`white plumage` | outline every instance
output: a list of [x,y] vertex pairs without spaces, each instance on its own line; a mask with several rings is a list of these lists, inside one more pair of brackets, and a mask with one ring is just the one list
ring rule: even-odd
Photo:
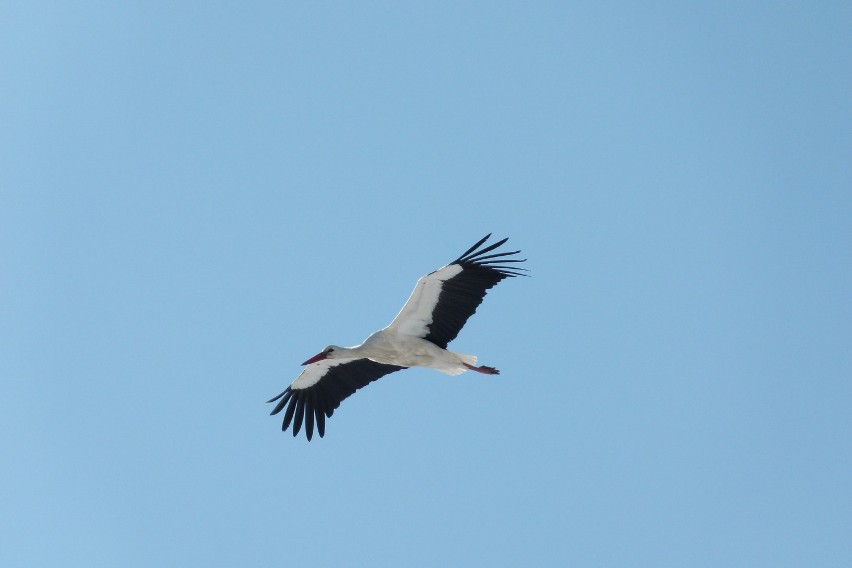
[[268,402],[279,401],[272,411],[273,415],[285,410],[282,429],[286,430],[292,422],[294,437],[298,434],[304,421],[308,441],[312,438],[315,423],[321,438],[325,431],[325,418],[330,417],[342,401],[360,388],[389,373],[409,367],[429,367],[452,376],[470,370],[487,374],[500,374],[496,368],[476,365],[477,356],[446,350],[447,344],[454,339],[482,301],[487,291],[504,278],[521,275],[523,269],[502,264],[524,262],[525,259],[508,258],[520,251],[488,253],[509,240],[504,239],[478,250],[490,238],[490,233],[451,263],[419,279],[411,295],[399,313],[387,327],[372,334],[361,344],[353,347],[329,346],[305,362],[306,368],[286,390]]

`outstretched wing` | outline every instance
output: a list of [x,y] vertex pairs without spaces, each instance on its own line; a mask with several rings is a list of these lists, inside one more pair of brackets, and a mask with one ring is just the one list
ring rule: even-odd
[[293,437],[297,436],[304,421],[307,440],[311,440],[315,423],[320,437],[324,437],[326,417],[330,417],[342,401],[364,386],[388,374],[406,368],[399,366],[378,363],[367,359],[326,359],[309,365],[285,391],[267,402],[279,401],[270,414],[274,415],[286,409],[281,430],[287,430],[292,421],[293,427]]
[[488,234],[451,263],[419,279],[414,290],[405,305],[388,327],[399,333],[423,338],[443,348],[456,337],[467,321],[477,310],[488,290],[507,277],[522,276],[524,269],[505,264],[525,262],[525,259],[508,258],[520,252],[516,251],[489,253],[504,244],[508,239],[503,239],[484,248],[478,248],[491,238]]

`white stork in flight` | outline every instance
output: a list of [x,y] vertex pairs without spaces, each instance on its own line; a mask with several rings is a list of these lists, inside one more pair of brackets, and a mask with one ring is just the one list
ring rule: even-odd
[[267,402],[278,402],[270,414],[274,415],[285,409],[282,430],[293,424],[293,437],[297,436],[304,421],[307,439],[311,441],[315,423],[320,437],[324,437],[326,417],[330,417],[342,401],[364,386],[390,373],[409,367],[429,367],[449,375],[456,375],[469,370],[491,375],[500,374],[496,368],[476,365],[478,357],[446,350],[448,343],[454,339],[482,301],[488,290],[505,278],[523,275],[521,268],[504,264],[524,262],[526,260],[507,258],[521,251],[488,253],[496,249],[509,239],[504,239],[479,249],[492,235],[488,234],[451,263],[419,279],[410,297],[396,317],[387,327],[371,334],[362,344],[352,347],[329,346],[303,363],[307,367],[286,390]]

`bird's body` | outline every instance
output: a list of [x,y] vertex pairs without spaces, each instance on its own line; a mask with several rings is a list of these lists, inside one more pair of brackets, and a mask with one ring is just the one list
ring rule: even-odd
[[444,349],[429,341],[418,337],[401,333],[395,329],[389,327],[372,333],[361,345],[348,348],[330,346],[333,350],[327,358],[352,359],[365,358],[380,363],[405,367],[428,367],[449,375],[457,375],[469,369],[466,364],[472,366],[476,363],[476,356],[454,352]]
[[409,367],[428,367],[449,375],[457,375],[468,370],[486,374],[500,374],[494,367],[476,366],[477,356],[446,350],[447,344],[454,339],[481,302],[488,290],[504,278],[521,275],[520,269],[499,264],[524,261],[506,258],[520,251],[504,252],[484,255],[503,244],[507,239],[477,250],[491,235],[487,235],[453,262],[421,278],[401,311],[387,327],[371,334],[362,344],[352,347],[329,346],[305,362],[306,368],[286,390],[268,402],[279,401],[271,414],[276,414],[286,408],[282,429],[286,430],[293,421],[293,436],[297,435],[304,420],[308,441],[312,436],[315,422],[320,436],[324,436],[325,418],[330,417],[341,401],[363,386],[389,373]]

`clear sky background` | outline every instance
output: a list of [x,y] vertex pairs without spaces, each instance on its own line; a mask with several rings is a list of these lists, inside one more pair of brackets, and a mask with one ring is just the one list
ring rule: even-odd
[[[0,2],[0,563],[4,566],[468,566],[839,567],[852,565],[852,11],[850,2],[533,3],[42,2]],[[346,400],[328,423],[325,439],[292,438],[265,402],[297,377],[301,362],[329,343],[353,345],[392,320],[419,276],[439,267],[491,231],[524,251],[532,277],[505,281],[494,290],[451,348],[476,354],[503,374],[449,377],[421,368],[391,375]]]

